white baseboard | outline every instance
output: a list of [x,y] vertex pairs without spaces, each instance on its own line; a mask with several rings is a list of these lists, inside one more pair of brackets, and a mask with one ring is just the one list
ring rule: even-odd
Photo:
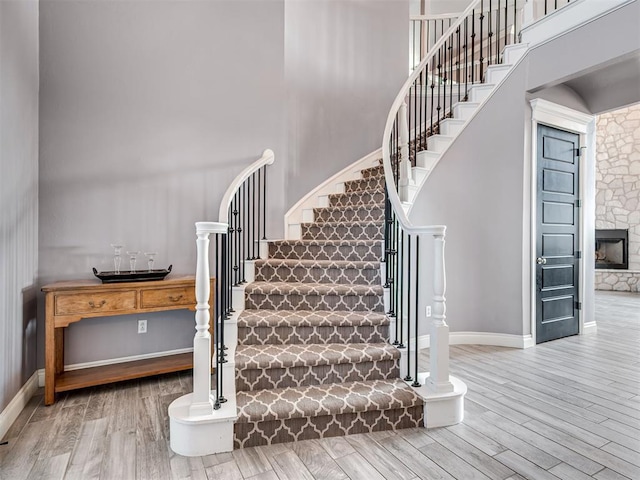
[[581,334],[593,334],[597,332],[597,325],[595,321],[591,321],[593,322],[586,323],[583,325]]
[[26,405],[36,392],[38,387],[38,372],[34,372],[34,373],[18,392],[7,406],[0,414],[0,439],[2,439],[15,421]]
[[[450,345],[480,345],[518,348],[522,349],[532,347],[534,343],[531,335],[517,335],[496,333],[480,332],[450,332]],[[430,340],[430,335],[423,335],[418,337],[418,349],[429,348]],[[411,346],[413,347],[415,341],[412,337]]]
[[[161,352],[155,352],[147,354],[116,358],[97,361],[66,365],[64,367],[64,371],[69,371],[109,365],[128,362],[148,359],[180,354],[193,352],[193,347],[189,347],[187,348],[179,349]],[[44,387],[45,377],[44,369],[40,369],[37,371],[38,387]]]

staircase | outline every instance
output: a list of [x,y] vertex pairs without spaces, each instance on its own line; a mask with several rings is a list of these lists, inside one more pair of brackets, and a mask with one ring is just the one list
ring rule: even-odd
[[234,446],[238,448],[316,438],[421,426],[423,422],[423,401],[412,388],[399,378],[399,350],[388,343],[390,321],[385,313],[380,265],[383,256],[384,182],[382,166],[362,170],[362,179],[345,182],[345,193],[330,195],[328,207],[314,209],[314,222],[301,224],[302,239],[268,242],[268,259],[255,261],[255,279],[244,288],[245,309],[238,317],[238,346],[235,353],[235,381],[238,418],[234,427]]

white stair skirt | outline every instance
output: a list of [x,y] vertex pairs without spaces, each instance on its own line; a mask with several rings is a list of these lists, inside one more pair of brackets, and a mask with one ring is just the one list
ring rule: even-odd
[[453,391],[444,393],[435,393],[429,390],[426,383],[430,373],[418,373],[418,380],[422,386],[415,389],[417,393],[421,396],[424,402],[424,424],[426,428],[434,428],[454,425],[461,422],[464,417],[464,397],[467,391],[466,385],[460,380],[452,376],[448,377],[453,387]]

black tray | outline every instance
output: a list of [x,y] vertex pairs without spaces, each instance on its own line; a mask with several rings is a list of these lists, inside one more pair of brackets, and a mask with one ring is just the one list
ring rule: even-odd
[[122,271],[118,273],[111,271],[98,272],[94,267],[93,270],[94,275],[104,283],[134,282],[160,280],[164,279],[171,271],[173,265],[169,265],[168,269],[159,269],[148,271],[137,271],[133,272],[129,271]]

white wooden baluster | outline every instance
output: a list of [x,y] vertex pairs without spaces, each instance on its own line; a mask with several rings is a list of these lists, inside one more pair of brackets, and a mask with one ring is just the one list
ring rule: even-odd
[[427,386],[433,393],[445,393],[454,391],[454,387],[449,378],[449,328],[445,321],[446,317],[446,301],[445,297],[446,285],[444,250],[445,241],[444,234],[434,234],[434,273],[433,288],[434,292],[433,301],[433,319],[430,331],[430,374],[427,380]]
[[398,193],[401,201],[405,202],[409,200],[409,185],[412,177],[411,166],[409,158],[409,133],[407,111],[407,107],[406,102],[403,102],[400,107],[399,112],[399,135],[400,157],[398,187]]
[[194,416],[209,415],[213,414],[213,402],[211,398],[211,337],[209,331],[210,313],[209,315],[210,286],[209,263],[209,235],[215,231],[211,222],[197,222],[196,226],[197,242],[197,259],[195,287],[196,298],[195,329],[193,357],[193,395],[189,413]]

